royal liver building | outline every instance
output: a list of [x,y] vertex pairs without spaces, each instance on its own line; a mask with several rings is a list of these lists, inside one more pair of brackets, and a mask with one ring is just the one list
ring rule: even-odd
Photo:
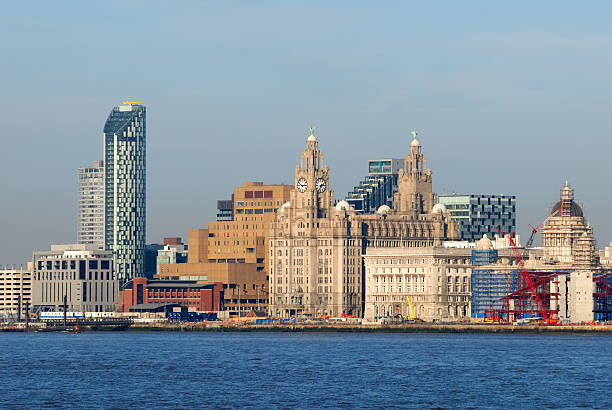
[[357,215],[347,202],[341,201],[334,206],[333,191],[329,189],[329,168],[323,164],[323,153],[319,150],[317,138],[311,133],[307,140],[306,147],[295,170],[295,187],[290,196],[290,200],[280,208],[270,230],[270,314],[283,317],[302,314],[338,316],[343,314],[362,316],[364,300],[363,255],[368,247],[405,247],[441,245],[443,240],[457,238],[457,226],[448,213],[432,212],[436,197],[432,190],[432,173],[427,167],[418,139],[414,139],[398,178],[398,191],[395,196],[394,210],[384,205],[373,215]]

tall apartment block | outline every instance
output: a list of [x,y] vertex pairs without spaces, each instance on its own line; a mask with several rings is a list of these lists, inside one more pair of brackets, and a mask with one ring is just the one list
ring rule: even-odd
[[82,244],[93,244],[104,248],[105,222],[105,210],[104,193],[105,189],[104,170],[104,161],[94,161],[92,167],[83,167],[78,169],[78,196],[77,213],[78,217],[77,226],[77,243]]
[[346,200],[357,212],[366,214],[375,212],[380,206],[385,205],[393,208],[393,196],[398,187],[398,171],[403,168],[403,159],[389,159],[374,159],[368,161],[368,174],[353,191],[348,193]]
[[498,228],[508,235],[516,230],[516,196],[492,195],[438,195],[438,202],[444,205],[451,214],[451,218],[459,223],[459,235],[461,240],[474,242],[482,238],[485,233],[490,239],[499,234],[496,228]]
[[144,105],[126,103],[119,107],[115,107],[109,115],[104,127],[105,183],[105,249],[114,252],[116,256],[116,269],[118,278],[122,282],[144,274],[144,262],[146,223],[146,112]]

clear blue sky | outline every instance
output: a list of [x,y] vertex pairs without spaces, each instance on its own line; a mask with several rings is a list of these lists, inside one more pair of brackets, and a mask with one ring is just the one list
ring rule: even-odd
[[233,187],[247,180],[293,183],[293,171],[311,124],[317,125],[320,146],[331,169],[331,185],[340,200],[367,173],[367,158],[384,156],[403,157],[409,150],[410,130],[417,129],[434,175],[434,190],[440,193],[501,193],[518,195],[520,234],[528,235],[528,224],[543,221],[566,179],[574,187],[601,246],[612,240],[612,194],[609,188],[612,104],[612,2],[528,1],[265,2],[143,1],[7,2],[0,16],[0,125],[0,234],[0,264],[27,262],[33,250],[47,250],[50,243],[68,243],[76,241],[76,169],[102,157],[102,127],[111,108],[127,99],[144,100],[148,113],[148,242],[160,242],[163,236],[185,236],[189,228],[202,227],[215,217],[216,199],[229,198]]

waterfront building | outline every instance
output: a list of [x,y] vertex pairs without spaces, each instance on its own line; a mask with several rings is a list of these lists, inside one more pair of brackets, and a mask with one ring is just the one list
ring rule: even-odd
[[77,216],[77,243],[84,244],[95,244],[103,249],[105,242],[104,238],[105,232],[105,184],[104,161],[94,161],[92,167],[83,167],[78,169],[78,193]]
[[32,293],[32,304],[34,310],[62,311],[65,297],[69,311],[88,312],[107,312],[116,310],[119,285],[115,271],[113,252],[100,250],[95,245],[76,244],[52,245],[50,251],[33,252]]
[[404,163],[403,159],[385,158],[387,159],[373,159],[368,161],[368,174],[353,191],[348,193],[345,201],[358,213],[373,213],[381,206],[385,205],[393,208],[393,196],[397,189],[398,178],[399,170],[402,169]]
[[[388,248],[369,248],[364,256],[366,297],[364,319],[369,322],[397,315],[408,317],[413,314],[419,319],[427,321],[462,320],[470,318],[471,257],[472,248],[454,248],[442,246],[427,246],[422,247]],[[412,303],[413,312],[409,311]]]
[[[575,202],[572,188],[567,183],[561,188],[560,199],[555,205],[541,229],[542,248],[520,250],[527,272],[539,281],[538,288],[539,297],[543,302],[543,306],[561,321],[575,323],[612,319],[612,303],[611,270],[599,261],[591,226],[587,223],[581,207]],[[520,270],[517,265],[511,266],[501,263],[492,263],[473,268],[472,287],[472,316],[482,317],[487,309],[502,309],[501,297],[520,290]],[[530,296],[525,306],[514,306],[514,299],[510,302],[509,309],[537,312],[537,307]]]
[[32,297],[32,280],[31,265],[26,270],[22,267],[18,268],[0,267],[0,320],[3,319],[25,317],[26,309],[26,305],[31,307]]
[[180,280],[152,280],[145,278],[135,278],[127,283],[123,291],[123,298],[122,303],[124,312],[129,312],[131,307],[138,305],[151,304],[166,304],[177,303],[191,311],[203,312],[218,311],[223,310],[223,285],[220,283],[199,283],[198,281]]
[[183,244],[181,238],[164,238],[164,248],[157,251],[157,258],[156,262],[157,266],[156,272],[157,276],[161,273],[160,268],[160,264],[167,264],[186,263],[188,259],[188,251],[187,246]]
[[426,160],[416,137],[411,143],[410,152],[403,160],[403,167],[398,172],[398,188],[393,201],[395,209],[383,204],[375,214],[360,215],[344,200],[334,206],[333,192],[329,187],[330,170],[325,164],[315,136],[311,133],[307,140],[305,149],[295,170],[295,188],[291,193],[290,200],[280,208],[271,228],[270,239],[270,314],[275,316],[312,315],[363,315],[364,292],[362,256],[368,248],[390,248],[440,246],[444,240],[457,239],[457,229],[456,224],[442,206],[433,207],[437,199],[432,191],[432,173],[426,166]]
[[235,187],[232,197],[234,201],[233,206],[233,221],[225,221],[207,222],[207,228],[209,233],[208,258],[209,263],[256,263],[259,272],[263,272],[266,277],[268,273],[266,236],[269,232],[270,222],[274,219],[275,213],[288,199],[292,189],[292,185],[272,185],[259,182],[246,182],[239,186]]
[[144,275],[146,220],[146,111],[144,106],[126,102],[123,106],[113,108],[104,126],[105,160],[105,249],[114,252],[116,256],[116,270],[118,278],[122,282],[132,278]]
[[451,218],[459,223],[459,235],[461,240],[473,242],[478,241],[485,233],[489,238],[493,238],[498,234],[497,227],[507,234],[511,234],[516,231],[516,196],[494,195],[454,195],[439,195],[437,200],[447,208],[450,212]]
[[[240,312],[263,308],[267,305],[268,293],[268,282],[267,273],[262,269],[263,263],[256,263],[253,258],[243,261],[236,259],[232,261],[227,260],[219,262],[215,259],[209,259],[210,255],[209,248],[217,249],[221,246],[230,246],[213,242],[214,236],[209,236],[209,229],[191,229],[188,233],[188,258],[187,263],[161,264],[158,279],[176,281],[196,281],[200,283],[222,283],[223,289],[223,309],[229,315],[238,315]],[[216,255],[223,255],[223,253],[216,253]]]

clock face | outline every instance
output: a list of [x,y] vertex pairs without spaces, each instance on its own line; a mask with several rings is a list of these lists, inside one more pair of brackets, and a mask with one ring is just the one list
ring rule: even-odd
[[308,184],[306,180],[307,179],[301,178],[298,180],[297,187],[297,188],[300,193],[304,193],[306,191]]
[[325,192],[326,188],[326,183],[324,179],[320,178],[316,180],[316,188],[319,193],[321,193]]

